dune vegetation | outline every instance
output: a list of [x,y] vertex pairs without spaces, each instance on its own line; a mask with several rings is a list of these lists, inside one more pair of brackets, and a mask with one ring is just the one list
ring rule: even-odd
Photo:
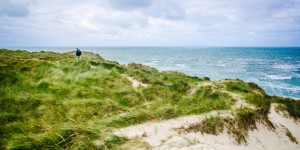
[[[140,64],[131,63],[126,66],[113,61],[104,60],[100,55],[83,51],[82,60],[76,60],[74,52],[65,53],[15,51],[0,49],[0,149],[128,149],[132,146],[150,148],[148,144],[136,139],[130,139],[112,134],[114,130],[120,128],[138,124],[143,122],[164,120],[182,116],[202,114],[213,111],[232,111],[236,117],[232,120],[223,120],[219,117],[209,118],[202,124],[184,130],[199,130],[206,133],[216,134],[222,130],[224,126],[231,126],[232,133],[239,143],[245,142],[248,130],[255,128],[255,121],[262,122],[272,129],[272,125],[267,118],[271,103],[280,103],[280,109],[286,110],[294,119],[300,118],[300,101],[274,96],[269,96],[256,83],[247,83],[238,79],[229,79],[217,81],[211,81],[206,77],[192,77],[179,72],[171,71],[164,71],[160,72],[154,68]],[[233,107],[241,98],[249,105],[249,108]],[[143,86],[134,87],[128,77],[131,77],[139,83],[147,84],[147,88]]]

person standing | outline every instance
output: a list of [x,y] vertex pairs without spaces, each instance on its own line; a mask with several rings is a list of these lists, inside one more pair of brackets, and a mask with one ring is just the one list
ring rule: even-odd
[[77,60],[79,60],[81,55],[81,52],[77,47],[76,50],[77,48],[76,52]]

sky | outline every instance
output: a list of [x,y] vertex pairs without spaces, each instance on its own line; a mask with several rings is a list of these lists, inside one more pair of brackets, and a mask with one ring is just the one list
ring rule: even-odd
[[0,0],[0,46],[300,46],[300,0]]

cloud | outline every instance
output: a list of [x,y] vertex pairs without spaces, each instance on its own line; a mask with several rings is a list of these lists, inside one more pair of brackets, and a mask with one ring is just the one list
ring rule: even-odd
[[257,33],[253,32],[248,32],[245,34],[250,35],[255,35]]
[[32,1],[26,0],[22,0],[18,1],[14,0],[1,0],[0,3],[0,15],[5,15],[13,17],[22,17],[26,16],[30,13],[28,8],[31,2]]
[[80,27],[81,26],[88,29],[95,30],[98,28],[90,22],[89,19],[81,19],[79,25],[80,23]]
[[157,0],[153,2],[152,6],[148,9],[145,10],[144,13],[152,17],[163,18],[173,20],[181,20],[186,18],[186,14],[185,9],[182,5],[182,2],[179,0],[168,0],[160,1],[162,0]]
[[153,0],[109,0],[109,4],[113,7],[117,9],[123,10],[127,10],[141,8],[149,7],[151,5],[152,1]]
[[181,45],[244,46],[261,46],[300,45],[297,39],[300,39],[300,0],[247,0],[243,1],[233,0],[227,0],[223,1],[215,0],[206,1],[184,0],[93,0],[86,1],[80,0],[66,1],[56,0],[0,0],[0,45],[92,45]]

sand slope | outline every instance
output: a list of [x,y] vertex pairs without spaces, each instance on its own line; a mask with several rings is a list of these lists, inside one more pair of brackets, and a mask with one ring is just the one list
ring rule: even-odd
[[211,116],[219,114],[222,117],[233,117],[229,112],[212,112],[207,114],[182,117],[177,118],[159,122],[150,122],[117,130],[115,133],[116,135],[123,136],[130,138],[137,138],[148,143],[152,146],[153,149],[213,149],[222,150],[226,149],[230,150],[235,149],[251,149],[284,150],[300,149],[300,145],[295,142],[296,141],[292,142],[286,134],[289,130],[292,135],[296,139],[299,144],[300,141],[300,122],[293,119],[285,116],[283,112],[278,111],[274,108],[278,105],[276,104],[272,104],[269,115],[268,114],[269,119],[274,125],[276,129],[272,131],[268,128],[262,124],[258,123],[256,124],[257,130],[250,131],[248,136],[247,143],[239,145],[237,143],[231,136],[227,134],[227,129],[218,135],[202,134],[199,132],[184,133],[179,133],[174,129],[182,127],[186,127],[193,124],[198,123],[204,120],[206,116]]

